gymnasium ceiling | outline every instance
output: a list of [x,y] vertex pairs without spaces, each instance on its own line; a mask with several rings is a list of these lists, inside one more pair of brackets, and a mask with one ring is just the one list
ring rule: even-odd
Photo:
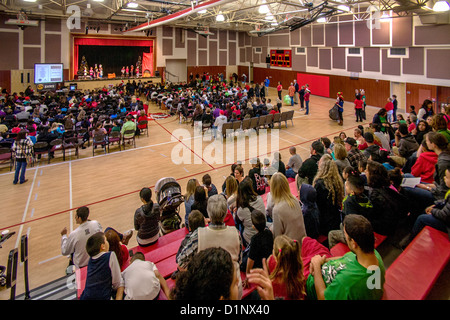
[[[198,9],[180,18],[164,22],[163,24],[188,29],[201,29],[205,27],[243,31],[262,32],[256,34],[261,35],[265,30],[298,27],[313,21],[322,16],[328,21],[332,16],[353,14],[358,19],[371,19],[367,9],[370,7],[380,11],[380,15],[386,11],[393,17],[409,15],[415,15],[429,23],[450,24],[450,12],[438,13],[431,10],[436,0],[331,0],[325,2],[321,0],[314,0],[310,3],[305,0],[219,0],[209,6],[205,13]],[[20,10],[24,10],[30,20],[38,20],[48,18],[67,19],[70,15],[70,5],[77,5],[81,10],[82,20],[92,24],[99,23],[112,23],[131,29],[143,24],[165,17],[169,18],[171,14],[206,4],[209,0],[105,0],[101,1],[87,0],[36,0],[36,2],[28,2],[24,0],[0,0],[0,12],[5,12],[13,18]],[[221,13],[224,17],[224,21],[220,22],[216,21],[216,16]],[[128,8],[128,2],[137,2],[137,8]],[[347,6],[351,11],[342,10],[342,5]]]

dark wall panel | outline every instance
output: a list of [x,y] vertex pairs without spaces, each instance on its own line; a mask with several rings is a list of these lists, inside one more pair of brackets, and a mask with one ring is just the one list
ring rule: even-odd
[[339,38],[339,44],[342,45],[352,45],[353,43],[353,17],[350,15],[346,16],[340,16],[338,17],[340,22],[338,26]]
[[[325,25],[325,45],[328,47],[337,47],[338,43],[337,35],[338,33],[338,25],[334,23],[330,23]],[[338,20],[334,17],[330,21]]]
[[39,27],[29,27],[24,29],[23,34],[23,44],[28,45],[26,44],[33,45],[40,45],[41,43],[41,28]]
[[227,49],[228,36],[228,32],[225,30],[220,30],[219,33],[219,49]]
[[358,72],[358,73],[362,72],[362,58],[360,57],[356,57],[348,56],[347,59],[347,71],[352,72]]
[[196,66],[197,62],[197,58],[196,60],[197,54],[197,41],[195,40],[187,40],[187,65],[190,66]]
[[166,56],[170,56],[173,55],[173,39],[163,39],[162,44],[163,48],[162,49],[162,54]]
[[390,43],[390,23],[388,22],[380,22],[379,24],[380,28],[376,28],[372,29],[372,45],[389,45]]
[[208,65],[208,60],[207,51],[205,50],[198,50],[198,63],[201,67],[203,64],[204,66]]
[[292,57],[292,69],[296,71],[303,72],[307,71],[306,70],[306,55],[301,55],[293,54]]
[[446,79],[450,79],[450,49],[427,49],[427,77],[429,78]]
[[301,28],[300,27],[301,33],[301,46],[302,46],[306,47],[311,46],[311,28],[309,25]]
[[388,50],[386,49],[382,49],[382,74],[389,75],[393,75],[400,76],[401,74],[400,70],[401,68],[400,61],[402,59],[396,58],[388,58],[387,55]]
[[173,28],[168,26],[163,26],[163,28],[162,33],[164,37],[172,37],[173,35]]
[[[61,20],[51,19],[46,19],[45,22],[45,31],[51,31],[60,32],[61,30]],[[65,25],[65,29],[67,30],[67,28]]]
[[184,34],[185,30],[178,28],[176,28],[175,31],[175,48],[185,48],[186,43],[185,39],[185,35]]
[[366,47],[370,46],[370,30],[367,26],[366,21],[355,21],[355,46],[360,47]]
[[217,41],[209,41],[209,64],[210,66],[214,66],[218,65],[218,46]]
[[208,41],[208,39],[202,36],[199,36],[198,39],[198,48],[201,49],[207,49]]
[[290,33],[290,42],[292,46],[299,46],[300,44],[300,37],[301,29],[296,29]]
[[415,26],[415,45],[419,45],[450,44],[450,25],[437,25],[433,26]]
[[312,47],[308,47],[307,50],[307,66],[312,67],[317,67],[318,65],[318,48]]
[[404,58],[402,59],[403,63],[403,74],[422,75],[424,74],[424,48],[422,47],[411,47],[407,50],[409,50],[409,58]]
[[[236,65],[237,63],[236,52],[236,42],[229,42],[228,59],[228,65]],[[223,65],[222,62],[221,65]],[[226,50],[225,52],[227,53]],[[226,63],[225,64],[226,66]]]
[[312,25],[313,41],[312,45],[324,45],[325,38],[324,35],[324,31],[325,25],[323,24]]
[[332,56],[333,68],[338,69],[346,69],[346,48],[335,47],[333,48],[332,49]]
[[34,64],[36,63],[40,63],[41,61],[41,48],[24,48],[24,58],[23,56],[24,62],[24,66],[23,64],[24,69],[34,69]]
[[412,17],[404,17],[400,18],[392,19],[392,45],[395,46],[408,46],[406,47],[412,46]]
[[364,62],[364,71],[379,72],[380,70],[380,49],[375,47],[376,48],[364,48],[363,52]]
[[270,47],[281,48],[289,47],[289,35],[282,34],[284,35],[273,35],[269,36],[269,45]]
[[61,35],[55,34],[46,34],[45,37],[45,62],[48,63],[60,63],[61,61]]
[[319,49],[319,68],[321,69],[330,70],[331,68],[331,49]]
[[[226,51],[219,51],[219,65],[228,65],[227,58],[228,55]],[[231,63],[230,64],[231,66]]]

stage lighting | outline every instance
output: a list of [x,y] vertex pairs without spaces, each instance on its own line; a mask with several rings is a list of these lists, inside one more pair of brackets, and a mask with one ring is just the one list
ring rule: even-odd
[[127,7],[130,8],[136,8],[138,7],[138,3],[134,2],[129,2],[128,4],[127,2]]

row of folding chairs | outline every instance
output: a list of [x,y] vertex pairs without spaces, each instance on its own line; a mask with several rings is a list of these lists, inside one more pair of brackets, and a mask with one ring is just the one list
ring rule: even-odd
[[293,120],[294,110],[290,110],[285,112],[265,115],[259,117],[255,117],[231,122],[224,123],[222,126],[222,133],[224,137],[231,132],[240,131],[240,130],[244,131],[252,129],[258,133],[260,128],[274,128],[277,123],[280,130],[283,122],[284,122],[287,129],[289,119],[293,126]]

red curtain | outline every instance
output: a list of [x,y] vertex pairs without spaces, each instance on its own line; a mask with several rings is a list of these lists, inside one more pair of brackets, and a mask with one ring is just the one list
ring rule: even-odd
[[142,66],[142,74],[147,70],[149,70],[152,77],[153,75],[154,77],[153,62],[153,50],[150,50],[150,53],[143,53]]
[[[153,76],[153,40],[144,40],[122,39],[112,39],[90,38],[74,38],[74,75],[76,75],[78,71],[79,53],[79,45],[87,45],[110,46],[138,46],[149,47],[150,49],[149,57],[150,61],[148,63],[150,67],[147,66],[147,69],[149,69]],[[143,61],[143,69],[145,71],[145,65]],[[144,60],[146,53],[144,53],[143,60]]]

